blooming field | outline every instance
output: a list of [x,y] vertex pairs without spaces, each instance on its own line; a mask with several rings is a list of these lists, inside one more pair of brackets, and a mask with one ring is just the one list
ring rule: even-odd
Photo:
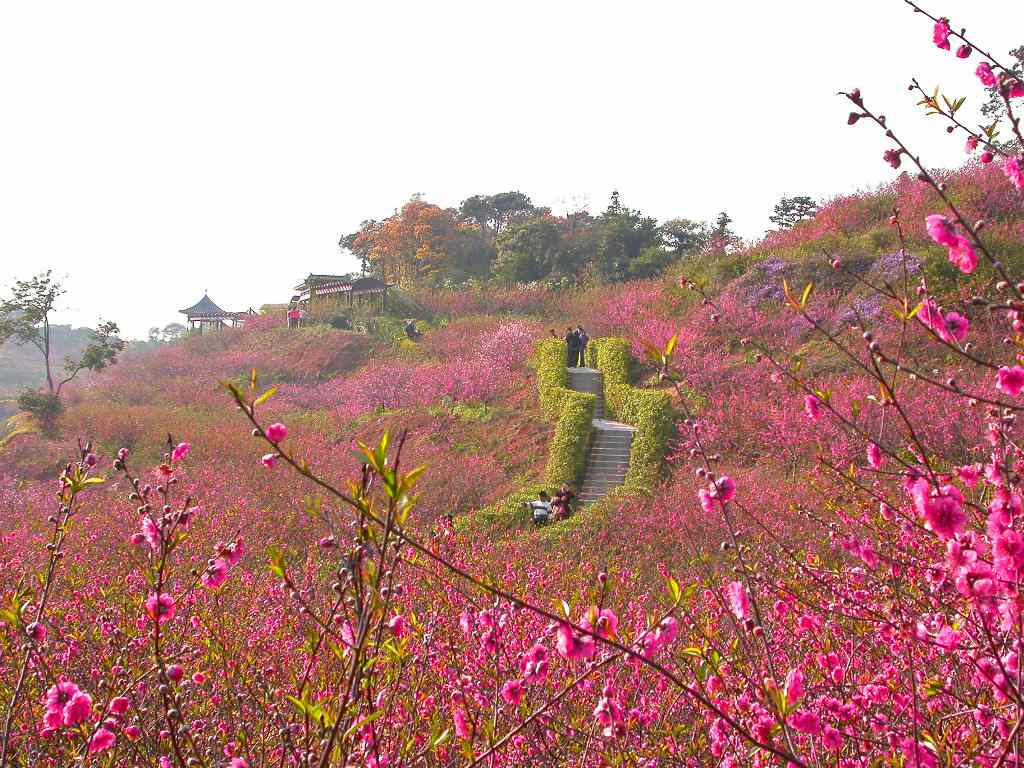
[[[744,251],[684,264],[671,277],[550,297],[544,289],[419,295],[418,301],[451,321],[416,344],[376,345],[352,334],[316,328],[292,332],[258,326],[139,353],[70,395],[59,439],[27,434],[7,447],[0,473],[0,701],[4,701],[0,766],[92,764],[114,766],[684,765],[913,766],[1019,764],[1024,672],[1020,664],[1024,457],[1017,424],[1024,387],[1024,271],[1013,271],[1024,184],[1012,151],[972,132],[979,165],[939,177],[920,167],[881,192],[835,201],[816,219]],[[664,477],[650,497],[613,496],[557,525],[491,527],[473,512],[540,476],[551,428],[539,416],[528,357],[537,338],[570,322],[631,339],[637,381],[671,392],[679,420]],[[876,125],[889,164],[917,162],[856,90],[849,124]],[[987,57],[978,79],[994,81],[1012,112],[1024,85]],[[963,59],[976,54],[943,18],[933,18],[933,43]]]

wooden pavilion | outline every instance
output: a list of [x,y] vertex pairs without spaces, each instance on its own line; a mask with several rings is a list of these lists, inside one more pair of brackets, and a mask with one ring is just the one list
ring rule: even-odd
[[293,288],[297,292],[291,301],[311,313],[318,301],[329,297],[339,300],[350,308],[355,305],[379,300],[382,312],[385,307],[388,284],[382,280],[372,277],[353,278],[345,275],[310,274]]
[[243,312],[231,312],[222,309],[211,300],[205,292],[203,298],[191,307],[179,311],[186,315],[190,331],[197,331],[202,334],[206,329],[219,330],[229,325],[235,327],[243,324],[246,318],[254,314],[253,309]]

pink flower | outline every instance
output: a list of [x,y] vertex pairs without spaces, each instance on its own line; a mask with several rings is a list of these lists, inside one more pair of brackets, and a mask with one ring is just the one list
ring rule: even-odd
[[965,340],[970,328],[969,320],[964,316],[955,312],[950,312],[945,315],[945,323],[951,337],[956,341],[961,343]]
[[790,670],[787,676],[784,689],[785,699],[787,706],[799,701],[804,696],[804,676],[802,672],[798,667]]
[[167,675],[174,683],[180,682],[184,675],[183,668],[178,664],[171,664],[166,669]]
[[192,680],[195,684],[200,685],[204,684],[206,680],[205,674],[201,672],[197,672],[192,675]]
[[788,719],[789,724],[796,730],[802,733],[813,735],[821,732],[821,725],[819,717],[815,714],[804,710],[799,710],[792,713]]
[[817,422],[821,417],[820,399],[813,395],[807,395],[804,400],[804,410],[808,418],[813,422]]
[[463,709],[459,706],[455,706],[452,713],[453,721],[456,735],[460,738],[468,740],[471,736],[471,730]]
[[288,432],[287,427],[282,423],[276,422],[269,425],[266,430],[266,435],[270,442],[277,444],[284,440],[287,436]]
[[141,730],[138,726],[132,725],[124,728],[124,733],[126,737],[130,741],[136,741],[141,735]]
[[180,442],[173,450],[171,456],[171,462],[179,462],[185,459],[189,455],[191,448],[191,444],[188,442]]
[[982,61],[975,70],[975,73],[984,86],[992,89],[998,85],[998,81],[988,62]]
[[618,624],[618,619],[615,613],[610,609],[604,608],[597,612],[594,624],[592,627],[588,618],[580,624],[585,628],[593,631],[598,635],[606,639],[610,639],[614,638],[617,632]]
[[976,486],[980,478],[980,470],[977,464],[960,466],[956,468],[956,472],[960,480],[968,487],[972,488]]
[[200,580],[203,585],[209,589],[213,590],[217,590],[226,582],[228,574],[228,563],[222,558],[216,558],[213,563],[208,566],[202,575]]
[[978,262],[978,258],[969,240],[965,237],[958,235],[956,243],[948,252],[948,257],[951,263],[958,267],[964,274],[969,274],[973,272],[976,267]]
[[39,622],[32,622],[25,629],[27,636],[37,643],[41,643],[45,641],[47,636],[46,626]]
[[706,513],[711,514],[715,512],[714,504],[714,500],[710,493],[702,488],[698,490],[698,497],[701,508]]
[[968,45],[964,44],[959,46],[956,52],[956,56],[959,58],[964,59],[968,58],[972,52],[972,48]]
[[984,151],[979,157],[982,164],[987,164],[991,163],[995,156],[989,151]]
[[518,706],[523,697],[524,693],[523,681],[518,679],[505,681],[500,691],[500,695],[503,701],[514,706]]
[[958,489],[952,486],[944,486],[937,495],[931,496],[924,501],[923,512],[929,528],[943,539],[950,539],[956,536],[963,528],[967,519],[962,503],[962,497]]
[[113,698],[109,705],[109,711],[114,714],[119,715],[123,715],[128,710],[130,703],[129,698],[122,696]]
[[901,161],[902,149],[892,148],[887,150],[883,154],[883,158],[892,168],[897,169],[901,166]]
[[727,587],[727,597],[730,609],[739,621],[746,621],[750,616],[750,609],[749,596],[745,587],[740,581],[733,581]]
[[538,683],[545,681],[548,671],[548,651],[541,643],[535,643],[520,659],[519,667],[526,683]]
[[249,763],[245,759],[238,757],[231,759],[229,764],[229,768],[249,768]]
[[1003,170],[1006,176],[1017,189],[1024,191],[1024,166],[1021,157],[1015,156],[1006,159],[1003,166]]
[[883,455],[878,445],[873,442],[870,442],[867,448],[867,459],[869,466],[873,469],[877,470],[881,468],[883,464]]
[[407,624],[403,616],[399,615],[395,615],[389,620],[388,625],[389,630],[397,637],[402,637],[407,633],[408,629]]
[[111,748],[116,743],[116,736],[104,727],[100,727],[95,732],[90,739],[88,745],[88,754],[94,754],[103,752]]
[[728,502],[734,498],[736,488],[735,483],[731,477],[727,475],[723,475],[710,485],[709,490],[709,495],[723,502]]
[[142,536],[145,541],[153,551],[159,551],[162,536],[160,531],[153,519],[147,514],[142,518]]
[[63,724],[66,726],[74,726],[87,720],[92,712],[92,700],[90,695],[80,691],[74,694],[63,710]]
[[1024,368],[1019,365],[1015,365],[1012,367],[1002,366],[998,369],[997,378],[997,388],[1006,394],[1014,397],[1018,395],[1024,387]]
[[1024,81],[1014,78],[1006,83],[1009,98],[1017,98],[1024,97]]
[[568,624],[563,623],[557,628],[556,651],[564,658],[577,661],[589,659],[595,655],[596,647],[594,639],[589,636],[576,636]]
[[933,214],[926,217],[926,229],[928,234],[936,243],[948,247],[955,246],[957,234],[952,224],[947,217],[940,214]]
[[944,626],[939,632],[936,638],[936,643],[940,646],[949,651],[954,650],[958,648],[961,640],[961,634],[955,630],[948,626]]
[[275,465],[279,454],[273,453],[269,453],[261,456],[261,464],[268,469],[272,469]]
[[943,17],[936,22],[933,29],[933,42],[939,48],[945,50],[950,50],[950,44],[949,40],[950,30],[949,22],[948,18]]
[[146,612],[152,620],[162,623],[173,619],[175,612],[175,602],[172,596],[167,593],[161,593],[158,598],[157,593],[151,593],[144,603]]
[[227,561],[228,565],[232,567],[238,564],[246,552],[243,539],[239,536],[233,544],[221,547],[218,554]]
[[843,746],[844,741],[839,731],[832,726],[826,725],[822,732],[822,743],[828,750],[837,751]]
[[967,153],[971,153],[977,148],[978,144],[978,140],[975,136],[971,135],[966,141],[965,150]]

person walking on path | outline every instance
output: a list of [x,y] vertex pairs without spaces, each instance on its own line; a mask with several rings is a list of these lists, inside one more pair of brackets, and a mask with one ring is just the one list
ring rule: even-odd
[[578,367],[582,368],[587,367],[586,358],[586,349],[589,339],[589,338],[582,326],[578,326],[576,331],[578,350]]
[[579,356],[579,339],[572,328],[568,328],[564,339],[567,347],[567,367],[576,367]]
[[294,305],[292,305],[287,312],[287,320],[288,328],[293,329],[298,327],[301,316],[300,310]]

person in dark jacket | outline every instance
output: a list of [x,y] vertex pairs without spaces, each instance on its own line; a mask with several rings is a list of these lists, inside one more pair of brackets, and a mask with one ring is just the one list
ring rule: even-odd
[[579,356],[579,339],[572,328],[568,328],[564,338],[567,348],[567,367],[576,367]]
[[578,326],[575,332],[577,337],[578,353],[578,367],[586,367],[586,348],[589,338],[582,326]]

